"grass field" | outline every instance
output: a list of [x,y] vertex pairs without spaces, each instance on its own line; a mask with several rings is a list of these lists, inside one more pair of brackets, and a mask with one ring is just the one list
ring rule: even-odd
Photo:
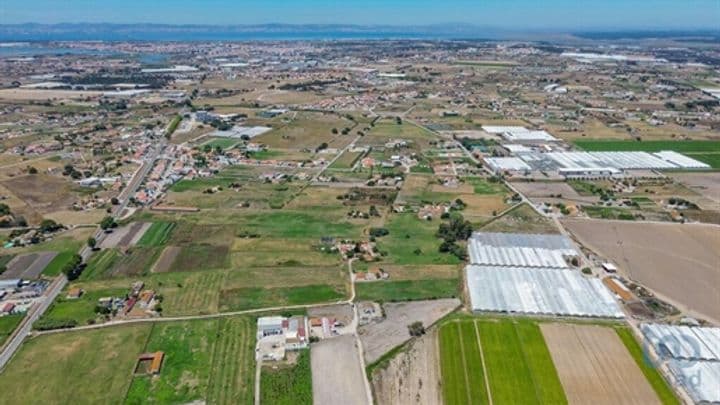
[[159,377],[137,376],[133,379],[125,401],[130,404],[139,404],[151,402],[162,403],[184,403],[204,399],[207,393],[212,362],[213,349],[218,339],[217,326],[217,320],[212,321],[192,321],[172,323],[166,323],[153,325],[152,331],[143,352],[164,351],[165,357]]
[[473,186],[474,193],[486,195],[503,194],[509,192],[502,182],[492,182],[482,178],[466,178],[467,182]]
[[169,238],[173,229],[175,228],[175,223],[167,222],[153,222],[149,229],[146,231],[138,241],[137,246],[160,246],[165,244]]
[[696,153],[688,154],[688,156],[692,158],[707,164],[711,166],[712,168],[716,169],[720,169],[720,152],[716,153]]
[[54,277],[60,274],[67,263],[68,263],[72,260],[75,253],[74,251],[64,251],[57,254],[48,264],[42,272],[43,275],[49,277]]
[[227,289],[222,290],[220,296],[220,311],[233,311],[278,306],[312,304],[330,302],[340,300],[345,298],[345,294],[344,288],[340,288],[328,285],[305,285],[307,286],[270,288],[254,287]]
[[213,359],[207,396],[207,402],[213,404],[253,404],[253,387],[255,364],[254,354],[255,332],[255,325],[249,318],[227,318],[218,320],[217,332],[219,336],[214,348]]
[[10,403],[25,404],[35,403],[112,404],[121,404],[129,387],[137,355],[142,352],[151,329],[151,325],[133,325],[105,329],[41,336],[27,340],[3,372],[0,387],[4,399],[12,399]]
[[16,314],[12,315],[8,315],[0,317],[0,346],[2,346],[7,338],[8,338],[19,324],[24,317],[24,314]]
[[[567,403],[564,392],[541,332],[536,323],[526,320],[481,320],[467,319],[448,322],[440,327],[441,370],[443,381],[443,394],[447,405],[462,404],[483,404],[490,403],[490,397],[493,404],[562,404]],[[489,396],[486,387],[490,389]]]
[[348,169],[352,168],[355,163],[363,154],[363,152],[355,152],[345,151],[329,168],[336,169]]
[[384,281],[360,283],[356,283],[356,290],[357,298],[361,300],[384,301],[382,302],[401,301],[456,297],[459,293],[458,291],[459,281],[453,277],[448,279],[430,279],[416,280]]
[[703,141],[699,140],[693,141],[642,141],[610,140],[590,140],[579,140],[573,141],[577,146],[587,151],[635,151],[656,152],[666,150],[670,150],[682,153],[695,152],[701,153],[714,152],[720,152],[720,141]]
[[105,249],[93,254],[87,264],[87,266],[80,276],[80,280],[84,281],[101,278],[107,275],[119,256],[118,250],[112,249]]
[[296,364],[289,366],[281,365],[276,369],[274,367],[264,367],[261,376],[261,403],[267,404],[288,405],[309,405],[313,404],[312,377],[310,359],[310,350],[304,350],[299,353]]
[[679,405],[680,402],[668,384],[656,368],[649,363],[646,358],[642,348],[633,335],[631,330],[626,328],[620,328],[615,330],[630,353],[663,404],[668,405]]
[[76,321],[79,326],[88,324],[96,319],[95,307],[99,298],[117,296],[121,297],[127,295],[131,283],[127,282],[127,287],[123,288],[99,289],[85,292],[79,299],[68,299],[61,293],[48,310],[38,321],[41,323],[45,321],[59,321],[72,320]]
[[218,146],[222,149],[227,149],[233,146],[239,142],[239,139],[227,138],[212,138],[206,142],[201,145],[204,146],[209,146],[215,150]]
[[626,209],[622,208],[613,207],[595,206],[583,206],[582,208],[588,216],[593,218],[610,219],[630,220],[634,220],[635,218],[631,210]]
[[[439,221],[428,222],[418,219],[416,215],[411,213],[392,215],[386,224],[389,234],[377,240],[378,247],[381,251],[388,252],[385,260],[394,264],[405,264],[409,265],[420,264],[456,264],[460,263],[458,258],[450,254],[438,252],[438,248],[443,241],[435,236],[439,226]],[[420,249],[419,253],[415,249]]]

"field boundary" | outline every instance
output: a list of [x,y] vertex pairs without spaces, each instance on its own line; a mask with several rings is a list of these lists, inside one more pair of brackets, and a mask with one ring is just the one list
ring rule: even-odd
[[488,371],[485,363],[483,347],[482,346],[481,339],[476,319],[473,322],[474,327],[480,354],[481,362],[484,374],[484,378],[486,389],[487,396],[489,405],[493,405],[492,393],[491,393],[488,375]]

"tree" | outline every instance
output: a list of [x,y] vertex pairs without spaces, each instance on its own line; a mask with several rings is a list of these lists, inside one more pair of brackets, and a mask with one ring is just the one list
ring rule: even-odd
[[115,222],[114,218],[110,216],[106,216],[100,223],[100,225],[101,229],[106,230],[117,227],[117,223]]
[[116,197],[112,197],[111,200],[111,204],[114,205],[118,205],[119,203],[119,199]]
[[417,321],[408,325],[408,330],[410,335],[416,337],[421,336],[425,334],[425,329],[423,323],[419,321]]
[[87,240],[87,244],[91,249],[95,249],[97,242],[95,238],[93,237],[89,237]]
[[53,232],[61,228],[63,226],[53,221],[55,220],[47,219],[43,219],[40,224],[40,231],[44,233],[48,233]]
[[31,166],[29,166],[27,170],[28,170],[28,174],[32,174],[31,175],[39,173],[38,172],[38,171],[35,167]]

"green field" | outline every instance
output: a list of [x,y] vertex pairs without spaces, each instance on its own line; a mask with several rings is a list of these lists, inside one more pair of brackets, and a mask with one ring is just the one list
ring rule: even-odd
[[204,147],[209,145],[212,149],[216,149],[218,146],[222,149],[227,149],[237,144],[239,141],[238,139],[228,138],[212,138],[201,145]]
[[81,281],[96,279],[105,277],[118,259],[119,255],[118,251],[114,249],[105,249],[95,253],[89,260],[85,269],[80,276]]
[[610,219],[631,220],[636,219],[631,210],[626,209],[622,208],[613,207],[595,206],[583,206],[582,208],[587,215],[593,218]]
[[342,288],[326,285],[306,285],[308,286],[270,288],[254,287],[227,289],[222,290],[220,296],[220,307],[221,311],[234,311],[267,307],[323,303],[341,300],[345,298],[345,292]]
[[0,317],[0,346],[2,346],[7,338],[8,338],[19,324],[24,317],[24,314],[14,314]]
[[385,281],[356,283],[356,290],[357,298],[361,300],[367,300],[388,302],[456,297],[458,296],[459,281],[453,277],[449,279],[431,279],[415,280]]
[[[443,393],[446,405],[463,404],[489,404],[491,396],[493,404],[563,404],[567,403],[563,389],[541,332],[537,324],[527,320],[483,320],[466,319],[457,321],[450,321],[441,326],[439,333],[440,341],[441,367]],[[486,387],[490,389],[489,396]]]
[[169,238],[172,231],[175,227],[175,223],[169,222],[153,222],[149,229],[146,231],[138,241],[137,246],[160,246],[165,244]]
[[387,253],[386,261],[395,264],[409,265],[422,264],[459,264],[460,260],[456,256],[437,251],[443,241],[435,236],[440,222],[434,221],[430,222],[418,219],[414,213],[391,215],[385,226],[389,234],[377,240],[377,244],[380,250]]
[[4,370],[0,382],[0,392],[8,403],[22,404],[61,403],[86,404],[121,404],[130,384],[137,355],[142,353],[151,329],[151,325],[131,325],[104,329],[39,336],[26,341]]
[[296,364],[292,365],[282,365],[277,368],[273,367],[263,367],[261,377],[261,403],[266,404],[289,405],[301,405],[305,404],[310,405],[313,403],[312,381],[310,358],[310,350],[304,350],[299,353]]
[[668,384],[657,369],[647,361],[646,356],[642,348],[633,335],[631,330],[626,328],[616,329],[617,333],[652,387],[664,405],[679,405],[680,402]]
[[76,253],[75,251],[64,251],[57,254],[52,260],[45,268],[42,273],[45,276],[50,277],[54,277],[60,274],[65,266],[71,261]]
[[87,291],[79,298],[75,299],[68,299],[62,292],[58,297],[51,305],[49,309],[35,324],[36,328],[40,325],[52,322],[68,321],[70,320],[75,321],[78,326],[89,324],[95,321],[98,316],[95,311],[98,299],[105,297],[123,297],[128,293],[130,286],[130,282],[127,282],[127,287],[123,288],[102,289]]
[[352,168],[355,163],[364,153],[362,152],[355,152],[345,151],[329,168],[336,169],[348,169]]
[[687,155],[692,158],[707,164],[711,166],[712,168],[716,169],[720,169],[720,153],[693,153]]
[[503,194],[509,192],[502,182],[494,182],[481,178],[466,178],[466,181],[473,186],[474,193],[477,194],[490,195],[499,194]]
[[720,141],[636,141],[614,140],[596,140],[590,139],[588,140],[578,140],[574,141],[575,145],[586,151],[634,151],[657,152],[666,150],[670,150],[682,153],[695,152],[703,153],[713,152],[717,153],[720,152]]

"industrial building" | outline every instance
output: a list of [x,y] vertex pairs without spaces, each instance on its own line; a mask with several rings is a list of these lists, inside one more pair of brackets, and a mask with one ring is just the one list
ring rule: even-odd
[[482,126],[482,128],[486,133],[499,135],[509,141],[521,143],[526,142],[532,143],[539,142],[555,142],[559,140],[544,130],[530,130],[521,126]]
[[478,312],[495,312],[537,315],[549,315],[614,318],[624,318],[624,315],[612,295],[598,278],[585,277],[579,271],[549,268],[505,267],[468,265],[465,270],[472,311]]

